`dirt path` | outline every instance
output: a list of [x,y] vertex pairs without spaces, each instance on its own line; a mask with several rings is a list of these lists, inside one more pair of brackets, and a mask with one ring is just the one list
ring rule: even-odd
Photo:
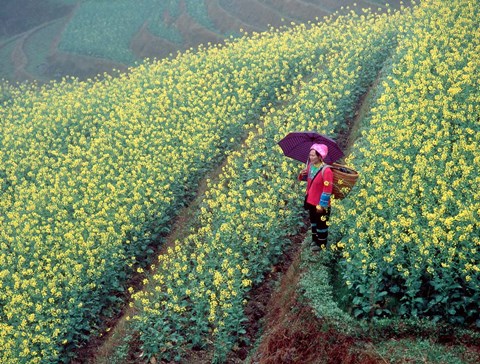
[[28,80],[32,81],[36,78],[33,75],[26,71],[26,67],[28,63],[28,58],[24,50],[24,46],[29,37],[30,37],[42,29],[54,23],[57,20],[53,20],[42,24],[22,34],[17,41],[17,43],[11,54],[11,59],[14,66],[15,78],[24,80]]
[[129,46],[135,56],[142,59],[145,58],[166,58],[171,54],[175,54],[179,46],[167,40],[167,39],[156,36],[148,30],[148,22],[146,21],[135,35],[133,36]]
[[339,134],[337,141],[346,156],[350,154],[351,149],[355,141],[359,136],[359,130],[361,125],[361,121],[365,118],[366,114],[369,110],[370,106],[370,99],[372,96],[372,91],[376,89],[382,72],[382,68],[377,74],[376,79],[372,83],[367,90],[359,99],[354,113],[354,117],[346,120],[347,128],[344,132]]

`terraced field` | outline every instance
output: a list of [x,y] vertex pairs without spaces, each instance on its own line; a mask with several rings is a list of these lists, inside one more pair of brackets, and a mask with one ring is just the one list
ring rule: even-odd
[[222,43],[225,38],[240,36],[245,33],[260,32],[276,27],[298,23],[322,21],[323,17],[336,12],[343,13],[349,11],[347,7],[358,8],[371,8],[381,12],[387,9],[386,2],[392,8],[399,8],[400,0],[386,1],[314,0],[171,0],[166,2],[157,0],[145,0],[135,1],[121,0],[114,3],[71,0],[57,0],[44,4],[29,0],[14,1],[8,0],[4,6],[0,20],[3,26],[0,35],[0,77],[11,82],[35,80],[41,83],[59,79],[68,75],[84,79],[107,73],[114,74],[117,70],[124,71],[146,58],[162,59],[201,45]]
[[[152,60],[128,69],[128,73],[83,81],[70,77],[41,86],[27,82],[16,87],[0,82],[0,356],[2,363],[241,363],[318,363],[321,357],[333,363],[381,363],[400,355],[393,363],[417,362],[455,364],[480,362],[480,267],[478,223],[480,219],[479,164],[480,119],[478,22],[480,5],[476,0],[432,0],[398,11],[355,13],[346,8],[322,22],[273,29],[182,52],[173,59]],[[128,61],[151,51],[150,42],[175,50],[203,37],[222,37],[211,9],[251,31],[260,27],[260,14],[281,14],[296,3],[299,14],[310,7],[332,11],[333,3],[295,2],[250,1],[248,10],[237,1],[138,1],[133,16],[130,2],[119,0],[117,6],[98,1],[69,2],[72,12],[23,24],[22,32],[2,37],[3,68],[29,80],[37,72],[47,75],[68,61],[87,76],[92,61],[97,67],[127,69]],[[277,142],[291,130],[316,130],[337,140],[346,154],[342,162],[358,170],[361,178],[344,201],[333,200],[329,245],[314,254],[302,205],[304,188],[296,179],[303,165],[284,156]],[[267,283],[280,264],[293,256],[291,265],[280,283],[280,295],[257,289]],[[271,297],[271,305],[259,300],[258,290]],[[117,29],[103,37],[102,30]],[[118,11],[116,19],[104,15]],[[122,15],[128,25],[120,26]]]

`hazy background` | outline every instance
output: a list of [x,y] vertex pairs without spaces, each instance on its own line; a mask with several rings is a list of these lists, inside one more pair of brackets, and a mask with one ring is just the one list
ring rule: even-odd
[[369,8],[377,12],[387,10],[386,2],[391,9],[399,8],[402,3],[409,5],[409,1],[391,0],[362,0],[358,1],[342,0],[0,0],[0,78],[11,82],[36,81],[43,83],[70,75],[83,79],[93,77],[98,74],[110,73],[115,69],[123,71],[146,58],[161,58],[175,56],[178,52],[191,48],[195,49],[199,44],[218,43],[231,36],[238,37],[244,32],[261,32],[272,27],[289,26],[291,22],[300,23],[321,21],[325,15]]

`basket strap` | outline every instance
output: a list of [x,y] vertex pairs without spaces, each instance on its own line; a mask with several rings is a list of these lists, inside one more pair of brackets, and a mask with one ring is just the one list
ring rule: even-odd
[[322,173],[322,177],[324,180],[324,172],[327,167],[333,168],[331,167],[333,166],[326,164],[322,167],[322,168],[320,172]]

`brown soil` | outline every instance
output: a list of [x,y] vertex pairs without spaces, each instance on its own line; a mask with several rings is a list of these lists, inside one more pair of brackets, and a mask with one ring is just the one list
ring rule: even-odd
[[52,79],[58,79],[63,76],[72,75],[81,79],[93,78],[97,76],[101,76],[105,73],[115,75],[117,70],[121,72],[127,72],[128,68],[125,65],[97,57],[93,57],[67,53],[58,50],[49,60],[49,66],[45,76]]
[[185,12],[180,15],[175,24],[182,35],[185,41],[186,47],[196,47],[201,44],[206,45],[210,42],[210,43],[214,44],[224,42],[224,36],[216,33],[210,30],[199,24],[186,12]]
[[[284,281],[288,281],[292,280],[292,267],[296,266],[293,262],[298,262],[302,244],[307,229],[303,228],[298,235],[290,236],[291,245],[284,253],[279,261],[266,276],[264,282],[260,285],[252,290],[248,298],[249,302],[246,307],[245,312],[248,318],[247,335],[248,341],[254,344],[264,324],[270,322],[270,317],[275,310],[278,310],[278,306],[283,304],[281,301],[276,299],[276,285],[280,280]],[[252,347],[237,348],[231,355],[237,355],[238,359],[245,360]],[[295,286],[291,285],[286,286],[282,285],[279,289],[280,292],[287,292],[292,289],[295,290]],[[297,272],[293,272],[294,277]]]
[[26,39],[38,29],[44,26],[41,26],[24,33],[21,37],[16,43],[16,45],[11,55],[11,60],[14,66],[15,72],[15,78],[20,79],[32,81],[34,80],[34,77],[25,70],[25,68],[28,62],[28,59],[24,51],[24,46]]
[[146,22],[139,31],[133,38],[130,44],[130,47],[136,56],[141,59],[146,58],[155,58],[160,59],[168,57],[171,54],[176,54],[176,52],[180,46],[172,43],[165,39],[155,36],[148,31],[148,25]]
[[300,363],[304,364],[313,363],[379,363],[377,359],[362,351],[357,346],[357,340],[325,326],[321,320],[317,318],[311,308],[306,303],[299,300],[297,289],[299,280],[301,276],[300,257],[297,253],[290,267],[282,280],[279,288],[271,298],[269,302],[269,310],[265,318],[266,327],[258,348],[252,356],[250,363],[263,364]]
[[214,0],[206,2],[206,5],[209,17],[220,32],[225,33],[233,31],[239,31],[240,28],[248,32],[260,31],[260,29],[248,24],[237,18],[233,16],[220,6],[219,3],[220,0]]

